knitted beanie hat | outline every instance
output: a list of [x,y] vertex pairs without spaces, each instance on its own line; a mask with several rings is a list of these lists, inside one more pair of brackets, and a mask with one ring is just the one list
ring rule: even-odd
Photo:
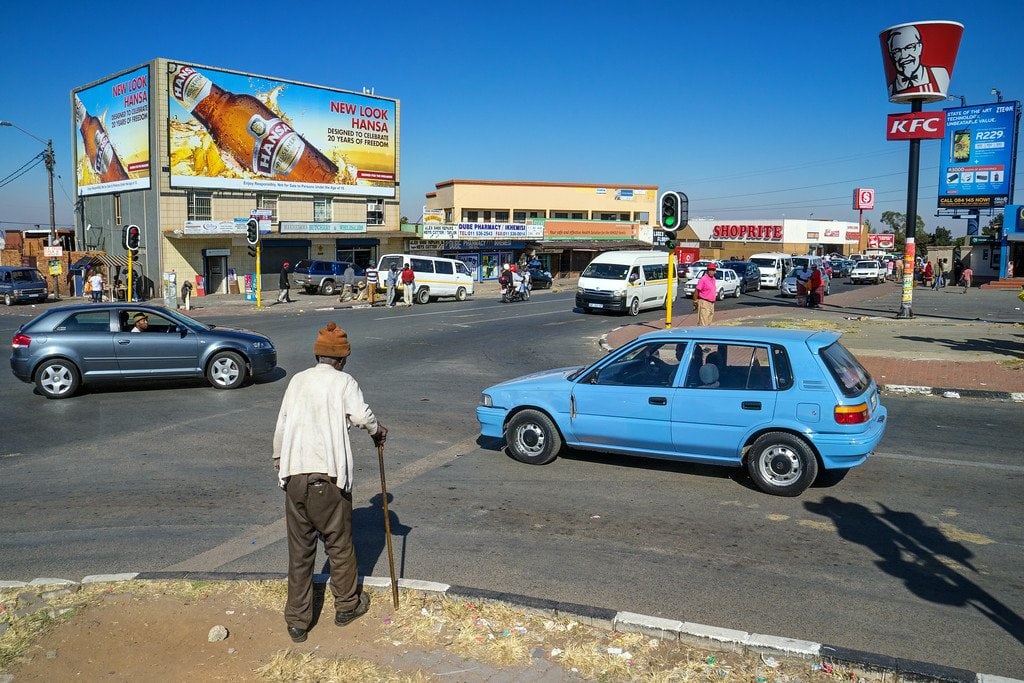
[[320,330],[314,346],[314,354],[318,356],[322,356],[334,358],[341,358],[348,357],[351,351],[350,344],[346,332],[337,326],[334,322],[330,322],[325,328]]

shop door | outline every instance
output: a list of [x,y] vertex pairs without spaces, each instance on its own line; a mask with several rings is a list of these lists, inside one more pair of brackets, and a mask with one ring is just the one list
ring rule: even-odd
[[205,261],[205,288],[206,294],[218,294],[227,292],[226,286],[227,256],[206,256]]

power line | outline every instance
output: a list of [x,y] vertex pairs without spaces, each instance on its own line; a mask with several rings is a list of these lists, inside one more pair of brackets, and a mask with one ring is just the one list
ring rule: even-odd
[[6,177],[0,180],[0,188],[1,188],[19,178],[31,170],[40,163],[42,163],[45,157],[45,152],[42,152],[35,156],[18,169],[14,171]]

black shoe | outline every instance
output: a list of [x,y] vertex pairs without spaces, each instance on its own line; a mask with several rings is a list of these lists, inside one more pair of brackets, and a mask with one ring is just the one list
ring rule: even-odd
[[366,613],[369,609],[370,599],[369,595],[365,593],[361,593],[359,597],[359,602],[354,609],[346,611],[340,611],[336,612],[335,624],[338,626],[344,626]]
[[293,642],[298,643],[305,642],[307,639],[307,630],[296,627],[288,627],[287,630],[289,636]]

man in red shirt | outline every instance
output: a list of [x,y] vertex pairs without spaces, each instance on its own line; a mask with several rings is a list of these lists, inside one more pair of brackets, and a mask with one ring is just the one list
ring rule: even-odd
[[808,286],[809,287],[807,308],[813,308],[819,307],[824,295],[824,283],[820,267],[816,263],[813,267]]
[[407,263],[402,270],[400,276],[403,287],[404,306],[413,306],[413,296],[415,292],[415,275],[411,265]]
[[715,302],[717,298],[717,288],[715,276],[717,268],[716,264],[712,262],[707,267],[698,281],[693,294],[694,309],[698,314],[698,326],[711,326],[713,318]]

